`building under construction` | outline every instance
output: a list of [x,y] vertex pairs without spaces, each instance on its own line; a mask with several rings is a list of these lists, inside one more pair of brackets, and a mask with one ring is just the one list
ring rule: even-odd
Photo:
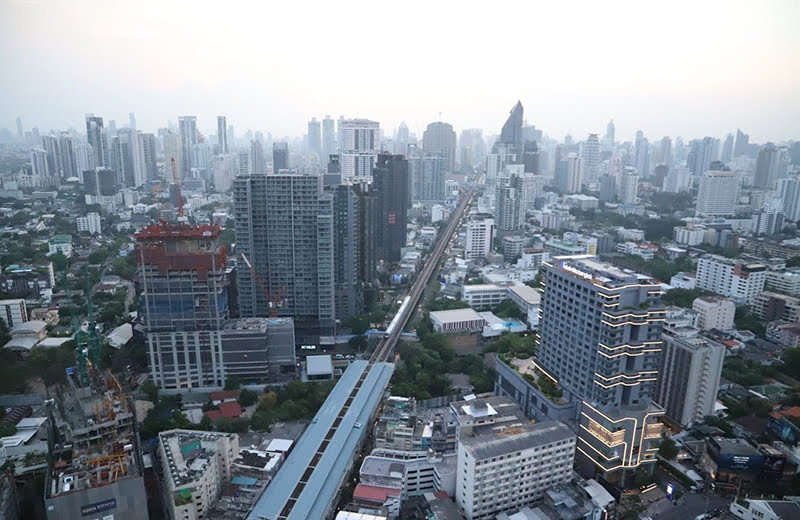
[[132,401],[123,391],[117,380],[108,372],[104,374],[90,363],[88,370],[88,384],[82,385],[78,372],[68,373],[69,390],[50,401],[51,425],[49,442],[48,469],[45,484],[45,503],[48,520],[63,520],[79,518],[112,518],[118,520],[147,518],[146,500],[141,452]]

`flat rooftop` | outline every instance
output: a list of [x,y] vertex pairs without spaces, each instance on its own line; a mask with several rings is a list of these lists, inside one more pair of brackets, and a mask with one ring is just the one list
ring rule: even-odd
[[526,423],[519,425],[515,424],[498,428],[492,432],[482,431],[477,435],[461,435],[461,443],[473,454],[476,459],[486,459],[535,447],[575,438],[575,434],[564,424],[558,421],[547,421],[538,423]]
[[430,317],[440,323],[453,323],[467,321],[474,321],[484,319],[473,308],[464,308],[462,309],[457,309],[438,311],[430,311]]
[[[351,462],[362,437],[371,426],[368,421],[382,398],[394,368],[392,363],[377,363],[370,366],[366,360],[355,360],[348,367],[315,416],[274,478],[248,516],[247,520],[278,520],[291,498],[295,502],[286,519],[300,520],[325,517],[324,512],[337,493],[340,479]],[[340,417],[341,412],[362,375],[365,376],[360,388],[352,399],[346,412]],[[298,493],[298,485],[303,485]]]
[[602,261],[591,255],[570,255],[568,256],[557,256],[553,258],[551,264],[555,267],[574,274],[578,276],[601,284],[612,289],[617,286],[651,281],[654,285],[658,284],[649,276],[616,266],[610,263]]
[[231,437],[235,434],[226,433],[184,430],[171,430],[159,433],[159,441],[164,447],[167,458],[166,468],[176,488],[183,486],[198,479],[202,474],[207,466],[216,455],[214,451],[206,449],[202,446],[202,442],[215,442],[220,439]]

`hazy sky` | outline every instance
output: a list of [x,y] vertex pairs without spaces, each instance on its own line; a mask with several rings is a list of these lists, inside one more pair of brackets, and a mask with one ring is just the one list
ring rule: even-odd
[[618,139],[631,140],[639,127],[653,140],[665,135],[689,137],[720,136],[741,126],[754,141],[800,139],[800,1],[562,1],[482,2],[458,1],[329,1],[271,0],[259,2],[0,0],[0,127],[15,128],[14,118],[21,114],[25,128],[82,128],[84,112],[92,112],[123,125],[133,110],[140,129],[154,129],[183,114],[197,114],[199,128],[208,135],[215,127],[217,114],[226,114],[240,136],[248,127],[279,135],[301,136],[311,116],[365,117],[378,120],[388,136],[402,119],[420,136],[425,125],[442,117],[458,130],[474,127],[496,134],[516,99],[522,99],[528,121],[560,140],[567,131],[580,140],[589,132],[603,133],[608,118],[615,118]]

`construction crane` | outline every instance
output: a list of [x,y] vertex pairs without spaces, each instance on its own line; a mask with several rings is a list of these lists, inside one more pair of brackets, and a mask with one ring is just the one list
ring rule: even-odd
[[277,317],[277,309],[281,301],[285,289],[285,285],[280,288],[277,295],[273,298],[261,279],[256,273],[254,268],[244,253],[239,253],[245,263],[249,269],[254,279],[270,305],[270,317]]
[[175,186],[175,191],[177,200],[178,210],[178,217],[182,217],[184,216],[182,196],[181,195],[179,180],[176,165],[175,157],[171,157],[171,166],[173,178]]

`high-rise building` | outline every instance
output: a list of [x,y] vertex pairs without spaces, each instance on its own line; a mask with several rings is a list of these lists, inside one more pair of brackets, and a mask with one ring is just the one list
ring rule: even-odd
[[408,155],[409,151],[410,139],[409,129],[405,121],[401,121],[401,122],[397,129],[394,139],[393,148],[395,154],[404,155]]
[[600,175],[599,184],[600,182],[599,199],[602,202],[611,202],[615,200],[617,195],[616,177],[608,174]]
[[500,153],[521,155],[523,144],[522,128],[524,119],[524,108],[519,100],[512,109],[508,117],[501,130],[501,134],[496,140],[492,149],[492,153]]
[[797,176],[793,176],[783,179],[779,179],[777,185],[777,191],[778,197],[782,200],[782,204],[785,218],[791,221],[795,221],[800,220],[800,180]]
[[41,136],[42,147],[47,153],[47,166],[48,176],[60,178],[62,175],[62,157],[59,145],[59,141],[55,136],[49,135]]
[[436,154],[441,155],[446,159],[445,166],[447,172],[453,172],[455,167],[456,141],[456,134],[451,124],[442,122],[435,122],[428,124],[423,134],[422,146],[423,150],[426,154]]
[[734,138],[733,134],[727,134],[722,148],[721,159],[722,163],[730,163],[733,159],[734,142]]
[[563,256],[554,258],[545,266],[544,287],[539,325],[541,337],[534,365],[540,380],[556,386],[562,393],[558,400],[562,407],[568,402],[575,403],[579,412],[574,428],[578,435],[577,451],[611,482],[625,479],[617,470],[634,470],[642,465],[654,463],[662,426],[657,420],[665,412],[653,402],[661,345],[661,331],[666,312],[659,299],[661,292],[660,282],[649,277],[616,267],[590,256]]
[[135,115],[132,111],[129,114],[129,128],[136,130],[136,122]]
[[358,275],[359,247],[359,195],[360,185],[340,184],[329,188],[333,195],[333,224],[334,276],[336,317],[342,323],[363,310],[363,296]]
[[672,144],[671,140],[668,136],[664,136],[661,141],[661,145],[659,153],[659,163],[664,165],[668,168],[672,163]]
[[102,117],[97,117],[92,114],[87,114],[85,118],[86,120],[86,131],[88,143],[92,146],[94,154],[94,162],[96,167],[104,167],[109,165],[109,159],[107,141],[107,137],[104,129]]
[[408,161],[412,187],[412,200],[423,201],[444,201],[446,197],[445,188],[447,165],[447,161],[444,155],[437,153],[424,153],[424,154],[411,156]]
[[358,204],[358,280],[365,289],[365,301],[366,299],[366,288],[374,286],[377,273],[377,268],[379,257],[378,240],[383,227],[380,217],[380,197],[373,185],[364,183],[359,185],[358,194],[359,199]]
[[284,142],[275,142],[273,145],[273,173],[279,173],[283,170],[289,170],[289,154],[288,143]]
[[87,232],[93,235],[96,234],[102,234],[101,218],[98,212],[90,212],[83,216],[77,217],[76,221],[78,232]]
[[638,186],[639,176],[636,169],[632,167],[626,167],[620,177],[618,195],[621,202],[627,204],[635,204],[637,199],[638,191]]
[[17,117],[16,119],[16,123],[17,135],[19,141],[24,141],[24,131],[21,117]]
[[165,176],[171,183],[172,179],[172,164],[174,160],[176,174],[180,177],[183,167],[183,157],[181,140],[179,135],[171,131],[167,131],[163,137],[163,143]]
[[[238,171],[237,164],[238,156],[235,154],[217,154],[212,160],[211,170],[215,191],[222,193],[226,193],[230,191],[233,180],[236,176]],[[246,170],[243,174],[249,174]]]
[[78,177],[78,173],[75,148],[72,136],[69,132],[62,132],[59,137],[59,147],[61,155],[62,176],[65,178]]
[[738,304],[749,304],[765,288],[767,268],[761,263],[746,263],[717,255],[705,255],[698,260],[696,275],[696,288],[704,289],[732,299]]
[[228,154],[230,151],[228,142],[227,129],[227,125],[226,116],[217,116],[217,136],[218,142],[219,154]]
[[472,214],[466,224],[466,235],[465,258],[469,260],[474,259],[485,259],[492,248],[495,232],[495,228],[494,219],[491,214],[479,214]]
[[47,177],[51,176],[49,162],[48,158],[49,156],[48,152],[43,148],[35,147],[30,152],[31,174],[39,177]]
[[336,145],[335,122],[328,114],[322,121],[322,155],[320,158],[321,165],[327,165],[330,159],[330,156],[338,153]]
[[580,193],[583,183],[583,178],[584,166],[583,159],[577,156],[577,154],[571,153],[561,159],[556,172],[556,183],[562,193],[569,194]]
[[615,140],[615,125],[613,119],[608,122],[606,131],[605,138],[607,138],[612,145],[614,144]]
[[401,249],[406,246],[407,236],[407,213],[410,203],[408,162],[404,156],[382,153],[377,156],[377,162],[372,174],[373,186],[378,197],[379,227],[377,246],[380,257],[389,262],[399,261],[401,257]]
[[636,132],[636,136],[634,154],[634,165],[640,178],[648,178],[650,173],[650,153],[648,140],[643,136],[643,132],[641,130]]
[[734,328],[735,305],[732,300],[722,296],[714,295],[705,295],[697,298],[693,301],[692,308],[697,314],[697,327],[702,330],[710,330],[715,329],[721,331],[728,331]]
[[486,155],[486,146],[481,129],[467,129],[462,131],[459,142],[461,170],[469,172],[477,165],[482,163]]
[[113,151],[112,155],[115,160],[112,166],[117,172],[119,182],[119,186],[136,187],[143,185],[147,179],[144,149],[141,134],[135,130],[128,128],[122,128],[112,141],[113,147]]
[[498,179],[496,187],[495,204],[496,209],[495,214],[497,226],[497,230],[502,233],[512,232],[518,230],[523,226],[526,208],[524,197],[523,177],[519,174],[513,172],[512,174],[503,176]]
[[690,190],[692,182],[692,173],[689,168],[678,166],[672,166],[669,170],[665,178],[663,191],[671,193],[675,193],[686,192]]
[[774,183],[786,176],[786,172],[788,168],[788,161],[782,161],[782,151],[772,143],[768,143],[759,150],[753,181],[753,185],[757,187],[770,188],[774,188]]
[[586,174],[586,180],[591,182],[597,180],[600,174],[600,144],[598,134],[589,134],[588,138],[584,144],[581,155],[583,161]]
[[726,349],[724,345],[701,336],[695,328],[688,331],[678,329],[674,331],[666,327],[663,337],[663,347],[659,367],[659,380],[657,385],[655,399],[664,409],[669,418],[687,428],[703,421],[706,416],[714,414],[716,401]]
[[338,143],[342,177],[342,181],[365,180],[370,181],[380,150],[380,130],[378,122],[362,119],[340,120],[339,127],[339,138]]
[[151,133],[140,133],[144,157],[145,180],[155,179],[158,176],[156,139],[155,135]]
[[299,327],[309,331],[318,329],[331,333],[335,321],[334,268],[333,195],[323,192],[322,177],[317,175],[306,175],[290,172],[279,172],[271,175],[241,175],[235,179],[233,189],[236,244],[240,256],[237,260],[239,311],[241,317],[268,316],[273,312],[280,316],[292,316]]
[[140,307],[139,311],[148,345],[150,378],[158,387],[166,389],[220,388],[224,386],[226,377],[222,359],[222,331],[229,313],[228,298],[227,256],[225,247],[219,244],[220,229],[215,226],[164,225],[148,226],[134,235],[136,241],[134,253],[138,266],[138,286],[140,293]]
[[734,158],[745,155],[747,155],[749,147],[749,135],[744,133],[739,129],[737,129],[735,142],[734,149]]
[[695,212],[696,216],[731,216],[735,214],[740,186],[740,179],[731,171],[707,171],[700,179]]
[[265,175],[267,170],[266,161],[262,143],[258,140],[251,140],[250,155],[250,169],[249,171],[251,175]]
[[321,163],[328,162],[326,157],[323,161],[322,152],[322,144],[321,127],[320,123],[316,118],[312,118],[312,120],[308,122],[308,131],[307,140],[308,148],[307,152],[310,154],[316,154],[319,158]]
[[178,172],[185,178],[191,177],[191,170],[194,166],[191,161],[191,152],[194,145],[198,143],[198,136],[195,116],[180,116],[178,122],[181,147],[181,165],[182,169]]

